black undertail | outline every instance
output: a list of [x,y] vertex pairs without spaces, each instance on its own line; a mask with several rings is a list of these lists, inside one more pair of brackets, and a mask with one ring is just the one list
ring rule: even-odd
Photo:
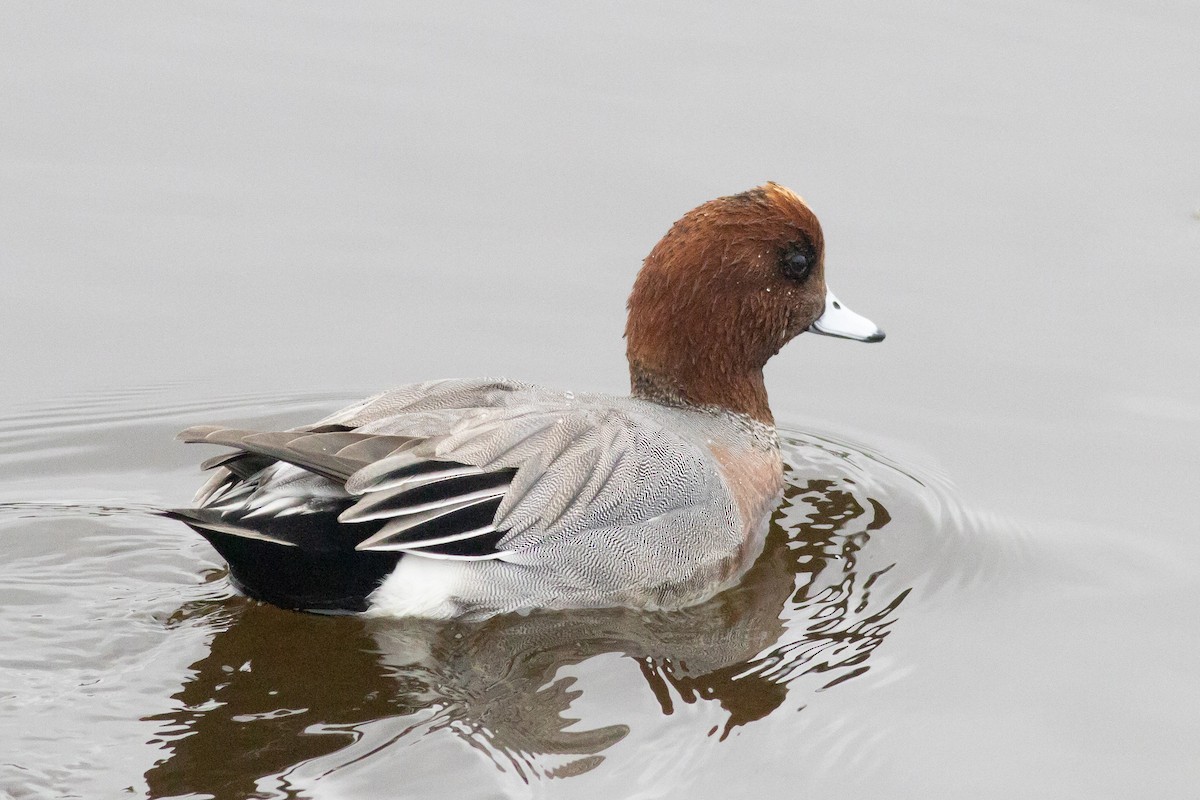
[[343,525],[336,520],[341,508],[314,513],[293,515],[258,526],[263,538],[255,538],[238,531],[217,512],[201,509],[177,509],[164,512],[166,516],[182,521],[206,539],[228,564],[231,578],[236,587],[248,596],[286,608],[301,610],[358,612],[366,610],[368,597],[395,568],[402,554],[397,552],[357,551],[354,546],[378,530],[379,524]]
[[[208,459],[203,467],[220,470],[200,494],[200,508],[169,510],[164,515],[184,522],[210,542],[228,564],[232,581],[244,594],[287,608],[320,611],[365,611],[369,597],[404,557],[484,559],[496,556],[503,533],[491,525],[516,470],[511,468],[486,472],[466,464],[412,457],[408,453],[416,439],[364,433],[333,425],[283,432],[261,432],[201,425],[182,432],[181,439],[236,448],[235,452]],[[260,507],[253,502],[254,493],[274,477],[268,468],[279,461],[289,463],[344,489],[353,475],[360,483],[348,497],[309,497],[300,509],[280,496]],[[283,508],[271,507],[282,500]]]

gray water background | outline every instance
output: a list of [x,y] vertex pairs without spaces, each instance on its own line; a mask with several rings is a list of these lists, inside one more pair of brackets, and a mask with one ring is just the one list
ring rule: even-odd
[[[10,3],[0,7],[0,399],[11,430],[52,430],[56,447],[11,452],[0,490],[6,503],[185,503],[198,477],[186,468],[198,457],[168,440],[173,425],[271,414],[272,397],[297,414],[310,393],[312,413],[384,387],[430,377],[499,374],[580,390],[624,391],[623,302],[641,259],[673,219],[701,201],[775,179],[806,196],[826,227],[828,278],[842,300],[889,331],[879,347],[802,336],[766,372],[775,416],[797,428],[837,432],[926,474],[950,476],[956,503],[1031,554],[1008,580],[943,591],[907,629],[910,666],[830,714],[854,733],[799,769],[777,757],[786,726],[743,729],[696,778],[647,776],[643,796],[671,796],[676,780],[696,798],[738,792],[897,797],[1185,797],[1200,778],[1200,638],[1195,615],[1200,559],[1195,510],[1200,434],[1200,55],[1200,7],[1191,2],[921,3],[811,4],[440,5],[114,4]],[[101,735],[94,744],[125,766],[104,777],[81,769],[84,797],[135,784],[156,753]],[[72,730],[97,723],[103,712],[62,702],[39,713],[34,689],[0,689],[34,720]],[[78,739],[56,754],[0,722],[0,763],[62,761],[67,786]],[[507,794],[603,796],[611,778],[598,769],[572,782],[517,784]],[[156,675],[164,705],[204,646]],[[170,406],[167,421],[131,441],[128,426]],[[13,659],[26,644],[14,624],[0,646]],[[111,459],[86,459],[88,441],[100,437]],[[195,547],[171,568],[196,577]],[[10,555],[32,546],[13,522]],[[987,561],[986,548],[953,556]]]

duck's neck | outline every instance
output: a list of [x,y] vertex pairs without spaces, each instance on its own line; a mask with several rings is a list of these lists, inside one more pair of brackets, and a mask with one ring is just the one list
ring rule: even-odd
[[634,359],[630,359],[631,394],[636,397],[666,405],[701,408],[706,410],[719,409],[742,415],[769,426],[774,425],[761,368],[734,370],[697,362],[676,364],[671,371],[663,371]]

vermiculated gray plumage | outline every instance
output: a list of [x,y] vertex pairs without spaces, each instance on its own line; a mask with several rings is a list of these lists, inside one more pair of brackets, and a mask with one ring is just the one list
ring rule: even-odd
[[[713,451],[757,452],[763,467],[759,493],[770,498],[778,456],[772,428],[720,411],[668,407],[638,399],[555,392],[510,381],[435,381],[399,388],[340,411],[305,430],[261,432],[205,426],[187,429],[181,439],[236,448],[240,453],[208,460],[217,473],[197,496],[200,509],[174,513],[207,537],[229,561],[234,578],[249,594],[279,601],[280,589],[256,585],[271,579],[262,563],[322,555],[337,562],[361,597],[337,600],[351,608],[436,615],[501,612],[527,607],[634,606],[675,608],[705,598],[737,576],[758,550],[746,537],[768,509],[741,509]],[[412,559],[457,563],[423,566],[439,574],[441,594],[405,587],[402,576],[416,568],[380,569]],[[293,605],[339,607],[315,602],[303,581],[295,581]],[[372,567],[360,580],[352,566],[357,558]]]

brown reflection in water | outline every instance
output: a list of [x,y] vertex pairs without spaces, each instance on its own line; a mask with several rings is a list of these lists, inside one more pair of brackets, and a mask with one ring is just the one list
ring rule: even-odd
[[333,752],[355,740],[354,730],[315,732],[309,728],[318,723],[333,726],[411,712],[398,685],[385,674],[371,637],[360,620],[293,613],[237,597],[224,602],[222,611],[231,612],[231,625],[213,636],[209,655],[192,665],[194,674],[175,696],[179,709],[150,719],[166,723],[159,729],[172,755],[145,774],[152,798],[199,792],[225,797],[254,797],[256,780],[299,762]]
[[179,710],[157,717],[169,756],[146,773],[152,798],[201,792],[223,797],[253,797],[257,780],[342,750],[359,739],[362,725],[387,718],[412,717],[392,739],[453,733],[525,781],[583,773],[602,764],[607,749],[625,737],[637,720],[584,730],[570,709],[585,688],[559,670],[608,653],[634,658],[663,714],[676,714],[680,704],[716,702],[728,715],[719,736],[772,714],[794,692],[821,691],[865,672],[872,652],[885,640],[907,588],[875,600],[872,596],[888,566],[866,574],[858,568],[860,551],[891,519],[880,501],[858,496],[852,480],[797,480],[794,475],[774,516],[764,552],[740,585],[697,607],[670,613],[649,613],[620,609],[511,615],[476,623],[382,620],[297,614],[235,598],[220,607],[234,619],[213,637],[211,649],[176,696]]

